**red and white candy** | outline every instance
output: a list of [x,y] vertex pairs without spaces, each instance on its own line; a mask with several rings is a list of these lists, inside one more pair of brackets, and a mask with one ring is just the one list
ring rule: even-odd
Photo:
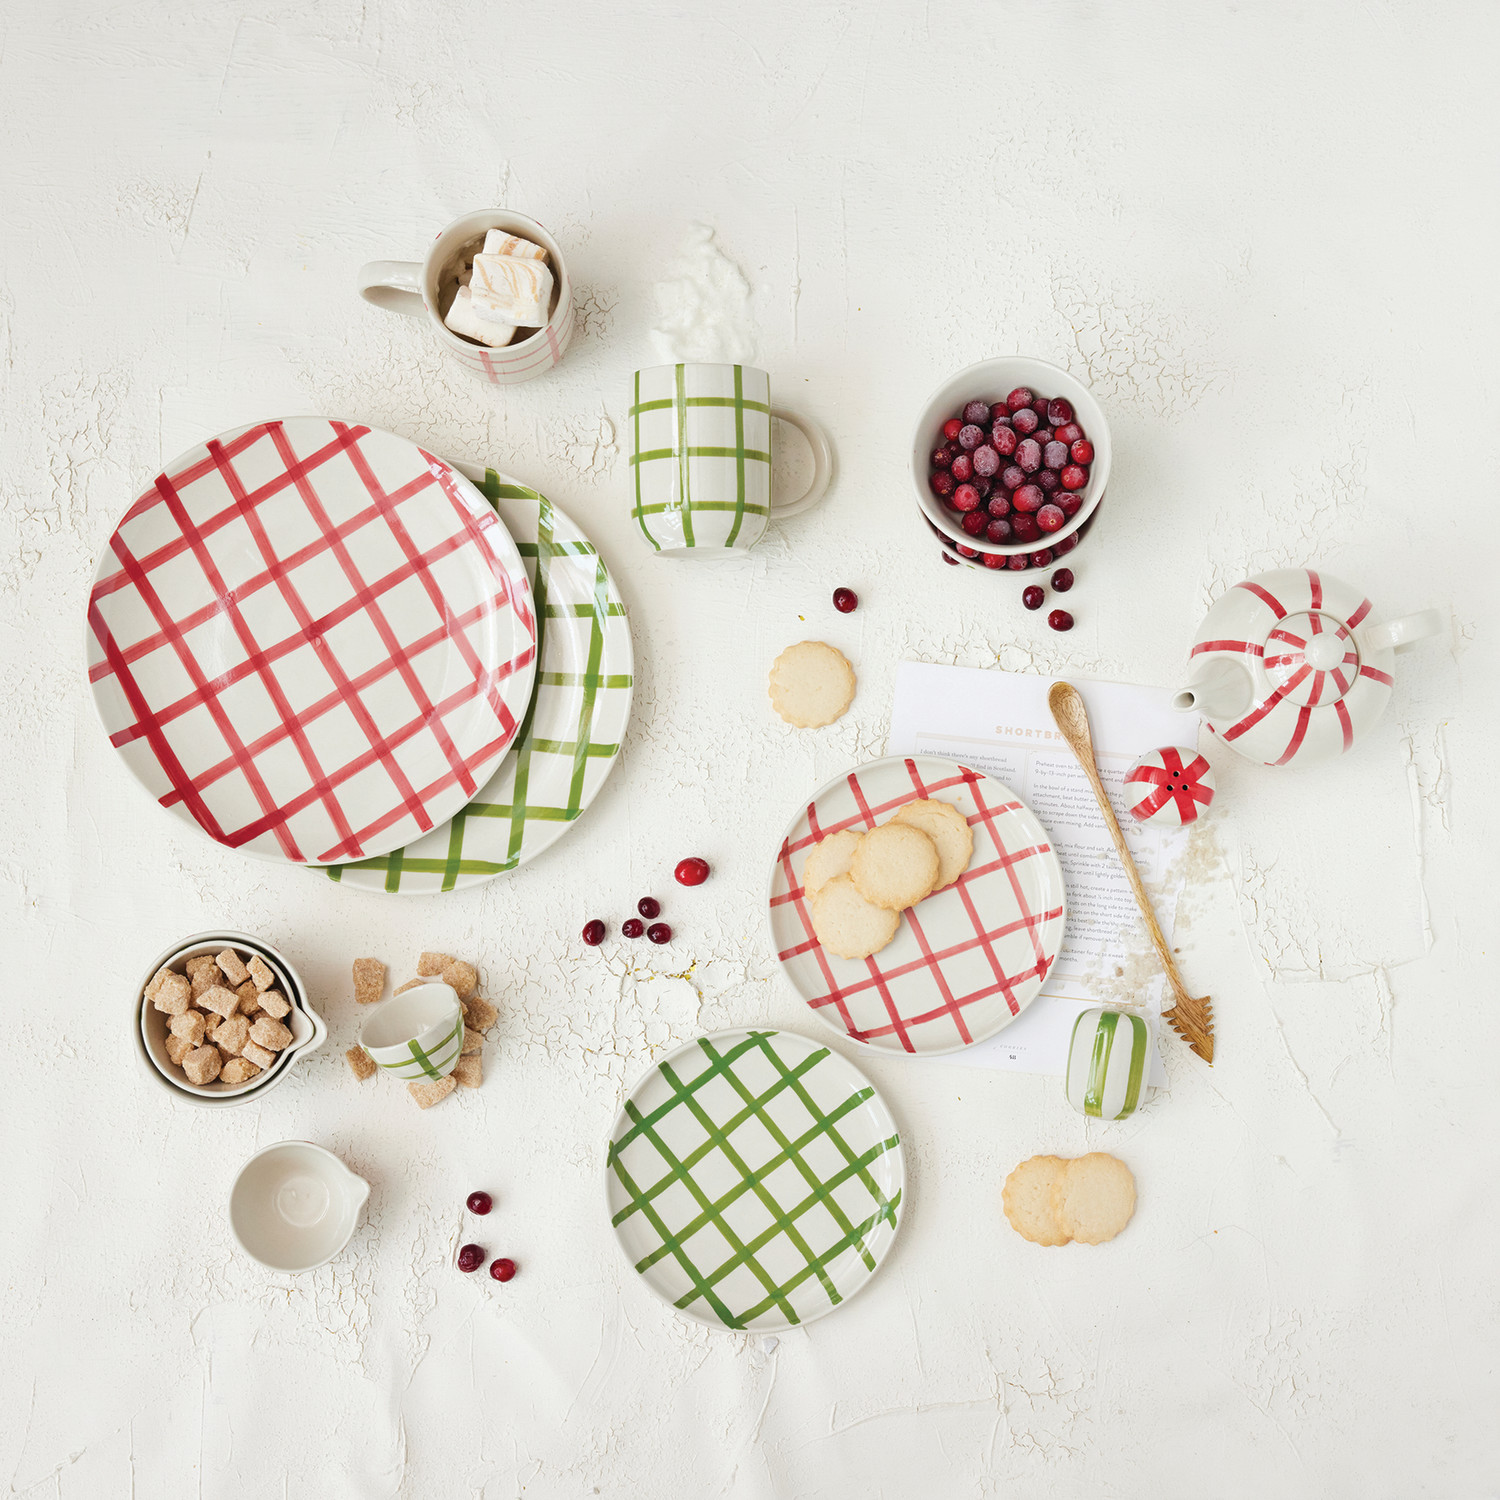
[[1215,791],[1214,773],[1206,758],[1193,749],[1170,746],[1150,751],[1137,758],[1124,777],[1128,810],[1137,821],[1177,825],[1191,823],[1211,804]]

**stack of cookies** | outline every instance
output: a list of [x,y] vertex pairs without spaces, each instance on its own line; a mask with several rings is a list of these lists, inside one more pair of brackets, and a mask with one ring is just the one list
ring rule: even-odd
[[968,868],[973,852],[973,834],[961,809],[938,799],[916,799],[901,806],[889,820],[863,833],[848,828],[826,836],[808,853],[802,878],[813,928],[820,944],[829,952],[847,959],[868,958],[882,949],[897,935],[901,912],[953,884]]
[[1097,1244],[1111,1239],[1127,1225],[1135,1210],[1135,1181],[1129,1167],[1110,1154],[1095,1152],[1071,1160],[1047,1154],[1034,1156],[1019,1164],[1005,1181],[1002,1197],[1005,1216],[1022,1237],[1041,1246],[1059,1246],[1074,1242]]

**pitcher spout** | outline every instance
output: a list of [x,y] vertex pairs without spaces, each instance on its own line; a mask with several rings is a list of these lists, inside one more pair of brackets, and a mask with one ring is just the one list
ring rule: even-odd
[[1241,717],[1252,706],[1254,684],[1250,672],[1243,662],[1232,656],[1213,654],[1201,657],[1195,662],[1186,684],[1173,695],[1172,707],[1180,711],[1197,713],[1216,723],[1231,722]]

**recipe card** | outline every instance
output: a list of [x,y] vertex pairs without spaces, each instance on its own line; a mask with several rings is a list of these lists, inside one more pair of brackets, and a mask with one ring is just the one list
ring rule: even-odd
[[[998,1036],[939,1059],[959,1065],[1063,1075],[1069,1040],[1076,1015],[1093,1004],[1140,1006],[1156,1039],[1166,985],[1089,782],[1052,718],[1046,696],[1055,678],[986,669],[941,666],[907,661],[898,668],[888,754],[930,753],[963,763],[1000,780],[1031,808],[1047,829],[1065,875],[1067,909],[1063,947],[1037,999]],[[1071,678],[1087,706],[1099,771],[1169,944],[1184,877],[1186,828],[1137,822],[1126,810],[1122,777],[1139,754],[1164,745],[1196,741],[1197,721],[1172,709],[1168,689]],[[1165,1074],[1157,1051],[1148,1080],[1152,1086],[1164,1086]]]

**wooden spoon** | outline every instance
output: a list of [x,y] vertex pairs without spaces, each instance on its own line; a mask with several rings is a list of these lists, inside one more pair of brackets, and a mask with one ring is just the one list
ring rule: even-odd
[[1188,1043],[1193,1052],[1212,1065],[1214,1048],[1211,997],[1190,997],[1182,981],[1112,807],[1098,771],[1086,708],[1075,686],[1059,680],[1049,689],[1048,700],[1053,717],[1090,783],[1152,941],[1176,999],[1175,1006],[1161,1014]]

